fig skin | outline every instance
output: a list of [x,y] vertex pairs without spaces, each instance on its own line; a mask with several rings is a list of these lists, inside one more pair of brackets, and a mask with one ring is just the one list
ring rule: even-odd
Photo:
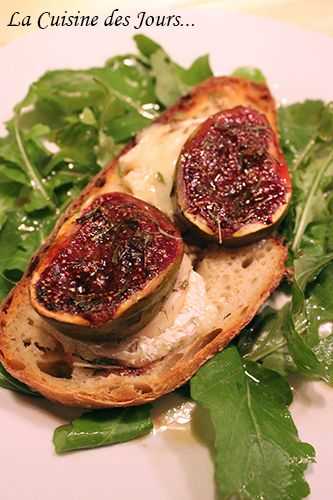
[[210,117],[198,127],[185,143],[179,156],[177,164],[174,190],[175,194],[176,214],[180,226],[196,233],[199,238],[207,239],[226,246],[239,246],[255,242],[271,233],[282,220],[286,213],[291,196],[291,182],[286,161],[279,146],[278,139],[264,114],[248,107],[238,106],[231,109],[221,111]]
[[32,276],[30,291],[31,302],[36,311],[62,333],[74,339],[92,342],[102,342],[111,341],[131,335],[144,327],[158,312],[165,298],[172,289],[183,257],[184,247],[180,234],[167,216],[154,207],[128,194],[115,192],[99,196],[78,215],[74,217],[60,229],[54,243],[44,254]]

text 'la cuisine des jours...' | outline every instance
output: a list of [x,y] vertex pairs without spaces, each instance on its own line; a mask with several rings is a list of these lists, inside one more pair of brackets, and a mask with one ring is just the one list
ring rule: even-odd
[[194,24],[184,22],[181,15],[151,15],[144,11],[139,12],[134,15],[122,15],[118,9],[114,9],[112,13],[102,19],[97,15],[92,16],[88,15],[81,15],[80,11],[73,15],[64,10],[64,15],[55,15],[48,11],[43,12],[34,20],[32,16],[16,11],[12,13],[7,27],[27,27],[36,24],[38,28],[43,29],[59,27],[93,27],[102,24],[106,27],[126,27],[132,25],[136,30],[145,27],[157,26],[164,27],[190,27]]

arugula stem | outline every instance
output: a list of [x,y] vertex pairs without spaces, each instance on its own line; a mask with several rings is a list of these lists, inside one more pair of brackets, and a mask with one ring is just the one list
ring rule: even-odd
[[33,165],[30,160],[28,156],[24,146],[19,128],[19,122],[20,114],[16,112],[14,122],[14,129],[16,142],[24,164],[26,170],[31,181],[32,186],[36,188],[40,193],[50,207],[54,210],[56,210],[56,206],[47,192],[43,185],[42,180],[37,170]]
[[17,282],[12,280],[8,278],[1,272],[0,273],[0,277],[6,281],[11,285],[14,285],[15,286]]
[[247,402],[250,418],[252,421],[255,432],[255,436],[261,456],[263,461],[265,460],[265,452],[263,446],[263,437],[259,427],[255,413],[252,407],[252,399],[249,384],[248,382],[246,385],[246,396]]
[[287,344],[287,341],[284,339],[277,343],[273,346],[263,350],[261,350],[259,355],[255,355],[255,352],[246,354],[243,357],[252,361],[256,362],[261,360],[283,347]]
[[296,170],[303,162],[306,157],[310,152],[315,145],[316,143],[316,135],[313,137],[312,137],[305,148],[304,149],[295,160],[293,163],[292,168],[293,166],[293,170]]
[[96,77],[93,77],[94,81],[103,87],[104,90],[112,96],[115,97],[126,104],[134,109],[142,116],[147,119],[151,120],[157,117],[159,113],[144,110],[140,104],[139,104],[129,96],[123,94],[119,92],[113,88],[108,87],[103,81]]
[[292,251],[295,252],[298,250],[306,228],[308,214],[311,207],[311,201],[314,195],[318,188],[323,174],[330,165],[333,159],[333,151],[329,156],[328,160],[324,164],[318,171],[310,190],[307,196],[304,209],[298,225],[292,246]]

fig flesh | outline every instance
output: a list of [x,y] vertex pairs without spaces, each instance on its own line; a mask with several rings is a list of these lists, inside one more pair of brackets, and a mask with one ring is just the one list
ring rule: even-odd
[[77,217],[72,220],[69,230],[64,231],[47,250],[33,274],[30,292],[32,305],[38,313],[55,325],[58,330],[72,338],[91,341],[107,341],[130,335],[144,327],[159,310],[166,296],[172,289],[184,253],[183,242],[178,231],[169,218],[156,208],[128,194],[115,192],[99,196]]
[[252,242],[261,237],[280,221],[287,208],[291,193],[291,185],[287,165],[279,146],[277,138],[265,115],[249,107],[239,106],[214,114],[201,124],[185,143],[178,159],[175,188],[177,207],[182,219],[200,234],[215,239],[219,244],[236,245]]

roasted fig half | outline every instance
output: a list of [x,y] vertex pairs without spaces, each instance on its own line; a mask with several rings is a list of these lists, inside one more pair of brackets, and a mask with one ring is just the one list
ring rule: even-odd
[[291,184],[287,165],[279,146],[278,138],[264,115],[249,107],[239,106],[216,113],[203,122],[184,144],[177,163],[176,182],[175,190],[176,194],[177,210],[183,220],[202,235],[215,239],[220,244],[238,245],[252,242],[260,238],[279,222],[286,211],[291,194]]
[[44,254],[32,277],[32,282],[30,292],[32,305],[38,313],[55,325],[58,330],[75,339],[94,341],[108,341],[133,334],[147,324],[158,311],[164,299],[173,286],[184,253],[183,242],[178,231],[168,217],[154,207],[128,194],[115,192],[102,195],[97,198],[76,217],[70,223],[70,227],[59,233],[54,243]]

